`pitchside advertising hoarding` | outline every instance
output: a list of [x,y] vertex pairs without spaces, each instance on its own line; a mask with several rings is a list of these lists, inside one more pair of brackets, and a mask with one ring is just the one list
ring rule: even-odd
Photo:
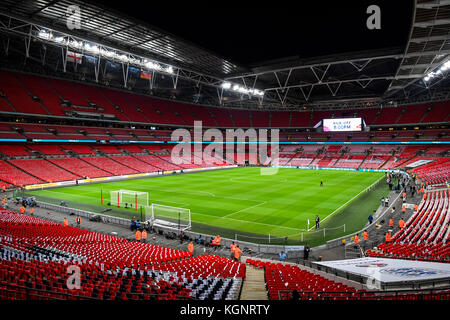
[[362,118],[340,118],[336,119],[323,119],[323,131],[326,132],[333,132],[356,131],[362,131]]

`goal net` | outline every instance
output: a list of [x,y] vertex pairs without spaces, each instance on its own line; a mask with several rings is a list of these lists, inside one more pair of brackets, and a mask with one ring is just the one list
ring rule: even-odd
[[110,192],[110,201],[111,205],[119,207],[127,208],[131,208],[137,210],[141,208],[144,208],[148,206],[148,192],[144,192],[129,190],[116,190]]
[[150,221],[151,225],[156,226],[162,227],[175,230],[181,230],[185,231],[191,227],[191,214],[190,209],[177,207],[168,206],[156,204],[151,204],[151,206],[146,207],[145,210],[146,218]]

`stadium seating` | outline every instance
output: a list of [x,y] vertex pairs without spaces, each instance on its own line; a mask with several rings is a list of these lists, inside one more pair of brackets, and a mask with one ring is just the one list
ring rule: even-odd
[[450,221],[450,208],[449,204],[450,198],[450,193],[449,189],[427,192],[427,197],[422,200],[418,208],[410,218],[406,221],[405,228],[398,230],[392,237],[392,242],[379,244],[376,250],[371,250],[367,251],[367,256],[386,256],[394,258],[408,259],[427,260],[445,262],[450,261],[450,233],[449,229]]
[[5,71],[0,71],[0,87],[4,93],[7,101],[12,105],[13,109],[7,111],[15,111],[21,113],[32,113],[49,114],[40,103],[33,100],[30,93],[19,81],[12,73]]
[[83,177],[95,178],[100,177],[111,176],[111,174],[105,171],[93,166],[88,163],[77,158],[50,158],[49,161],[58,166],[78,176]]
[[447,101],[445,102],[436,102],[432,104],[432,110],[428,113],[426,115],[422,120],[421,123],[426,123],[441,122],[448,121],[449,114],[448,109],[449,111],[449,102]]
[[450,178],[450,159],[446,158],[440,158],[430,163],[420,167],[412,170],[415,174],[425,181],[431,184],[443,184],[447,182]]
[[[244,264],[222,257],[207,255],[191,258],[189,252],[144,243],[130,242],[125,239],[76,228],[70,226],[64,227],[57,223],[3,209],[0,210],[0,299],[39,299],[128,300],[232,299],[237,297],[245,270]],[[80,267],[82,286],[69,290],[66,283],[66,270],[69,263]]]
[[73,144],[71,145],[63,145],[60,147],[64,150],[70,150],[78,154],[84,155],[91,154],[95,154],[94,150],[92,150],[89,146],[80,144]]
[[106,157],[84,157],[86,158],[82,158],[82,160],[102,170],[110,173],[114,175],[125,175],[138,173],[137,171],[118,162]]
[[301,268],[295,265],[266,261],[256,260],[249,258],[245,262],[253,267],[260,269],[264,269],[266,288],[270,300],[290,300],[293,298],[292,293],[297,290],[299,300],[381,300],[387,301],[398,300],[423,300],[427,299],[440,300],[447,300],[450,296],[450,291],[445,289],[438,291],[431,297],[419,292],[396,292],[391,293],[388,291],[382,293],[369,291],[365,289],[358,289],[340,282],[336,276],[333,276],[334,280],[329,279]]
[[290,298],[291,291],[295,290],[299,291],[300,299],[310,300],[323,299],[317,294],[326,290],[328,297],[339,298],[343,292],[345,297],[350,293],[358,293],[355,288],[327,279],[321,276],[299,268],[293,265],[280,263],[266,262],[251,259],[247,259],[246,263],[260,268],[264,268],[265,277],[268,294],[270,300],[282,300]]
[[151,172],[158,171],[158,168],[155,167],[145,162],[141,161],[134,157],[130,156],[111,156],[110,159],[112,159],[137,171],[138,172]]
[[250,120],[250,115],[249,111],[243,110],[233,109],[229,109],[230,114],[236,127],[241,128],[251,127],[252,126]]
[[0,180],[4,181],[10,184],[18,186],[23,185],[23,186],[27,185],[36,184],[42,183],[43,181],[32,176],[2,160],[0,160]]
[[6,155],[7,156],[13,157],[16,156],[29,156],[30,154],[29,149],[28,149],[23,145],[0,145],[0,152]]
[[[362,117],[367,125],[405,124],[443,122],[448,118],[448,102],[437,102],[429,104],[391,107],[362,109],[323,111],[312,112],[308,111],[249,111],[233,109],[225,110],[215,107],[206,107],[159,99],[138,94],[58,79],[6,71],[2,71],[0,85],[6,97],[0,99],[0,106],[4,111],[65,116],[69,110],[103,115],[123,121],[130,121],[160,124],[192,125],[195,119],[201,120],[204,126],[218,127],[290,127],[297,128],[313,126],[324,118],[355,117]],[[70,105],[65,106],[61,105],[62,99],[70,101]],[[38,97],[39,101],[32,100],[31,95]]]
[[66,153],[61,150],[58,145],[32,145],[28,148],[32,151],[38,151],[46,155],[66,155]]
[[80,177],[69,172],[54,165],[50,162],[46,160],[42,159],[19,159],[14,160],[10,160],[10,163],[28,173],[44,181],[50,182],[63,181],[76,180]]

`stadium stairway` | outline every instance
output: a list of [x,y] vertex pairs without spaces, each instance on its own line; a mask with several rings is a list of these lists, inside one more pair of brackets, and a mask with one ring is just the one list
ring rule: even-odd
[[[247,265],[246,272],[245,276],[240,297],[240,300],[268,300],[267,294],[265,286],[265,282],[264,269],[258,269],[253,266]],[[247,257],[242,256],[240,261],[246,261]]]

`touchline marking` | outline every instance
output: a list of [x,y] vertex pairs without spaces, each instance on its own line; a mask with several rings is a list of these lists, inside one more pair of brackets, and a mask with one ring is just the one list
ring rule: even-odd
[[263,201],[265,202],[262,202],[256,205],[245,208],[231,213],[224,216],[223,217],[223,218],[227,218],[227,217],[237,213],[239,213],[246,210],[263,205],[267,203],[267,201]]

